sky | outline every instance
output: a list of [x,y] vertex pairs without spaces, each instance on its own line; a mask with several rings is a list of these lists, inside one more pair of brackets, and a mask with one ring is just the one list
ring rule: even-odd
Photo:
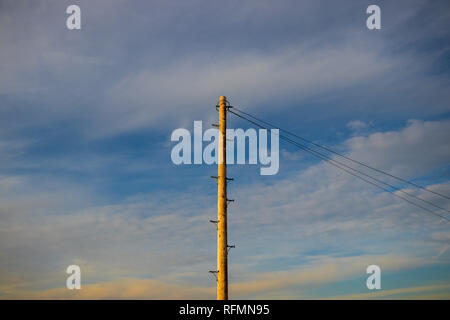
[[[448,1],[321,1],[210,1],[105,1],[46,1],[0,0],[0,271],[0,299],[216,299],[216,281],[208,271],[216,268],[216,228],[208,221],[217,217],[217,188],[210,176],[218,173],[215,165],[174,165],[171,160],[171,132],[179,127],[193,131],[193,121],[200,120],[206,125],[217,122],[216,102],[224,94],[233,105],[348,156],[450,196],[450,10]],[[258,165],[229,165],[228,174],[236,180],[229,184],[229,197],[236,200],[228,208],[228,240],[236,246],[229,254],[230,299],[450,299],[450,224],[280,141],[280,169],[277,175],[261,176]],[[66,29],[66,8],[73,3],[81,7],[81,30]],[[75,264],[81,267],[81,290],[66,289],[67,266]],[[381,30],[368,30],[366,8],[373,3],[381,8]],[[366,267],[374,264],[381,267],[381,290],[368,290]],[[398,186],[450,210],[450,202],[419,189],[404,184]],[[248,123],[230,115],[228,128],[249,128]]]

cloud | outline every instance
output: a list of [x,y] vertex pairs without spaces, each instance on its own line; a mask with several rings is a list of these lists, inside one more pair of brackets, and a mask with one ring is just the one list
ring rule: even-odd
[[[122,130],[171,120],[175,112],[182,119],[194,114],[199,114],[208,105],[213,105],[219,95],[232,93],[232,99],[242,104],[256,105],[267,103],[268,99],[285,103],[286,99],[300,101],[334,90],[349,88],[353,85],[380,75],[388,67],[386,62],[380,61],[374,52],[355,50],[344,45],[337,48],[313,48],[305,46],[287,48],[277,53],[267,54],[245,53],[205,60],[201,55],[192,57],[161,70],[143,70],[130,75],[111,89],[111,103],[108,111],[113,113],[111,120],[121,118],[121,123],[112,125],[112,130]],[[115,112],[120,113],[119,118]],[[350,74],[349,69],[353,70]]]
[[424,260],[406,256],[392,255],[381,256],[373,255],[362,255],[364,256],[335,258],[329,257],[318,257],[311,262],[297,269],[293,269],[286,271],[260,273],[253,280],[239,282],[231,285],[230,289],[237,298],[242,297],[250,297],[254,294],[260,295],[288,287],[299,287],[313,284],[320,285],[354,277],[360,277],[365,275],[365,269],[368,265],[375,264],[381,265],[384,271],[389,272],[395,270],[403,270],[423,266],[429,263]]
[[[33,187],[39,182],[30,177],[9,175],[0,178],[0,241],[2,297],[70,297],[117,298],[214,297],[214,280],[206,273],[215,266],[215,230],[207,221],[215,216],[215,198],[207,187],[197,186],[178,192],[158,192],[136,195],[115,203],[95,204],[97,190],[82,190],[86,187],[52,182],[40,183],[39,189]],[[229,206],[229,238],[237,247],[230,252],[231,288],[237,298],[290,296],[289,290],[293,286],[309,284],[315,287],[364,275],[367,264],[380,263],[385,270],[401,270],[448,263],[448,255],[440,254],[447,238],[447,228],[440,220],[385,193],[381,193],[324,163],[318,163],[267,184],[243,182],[232,189],[236,204]],[[409,138],[407,133],[412,125],[418,126],[420,134],[413,130],[414,136],[419,139],[443,128],[443,123],[411,122],[404,128],[386,135],[399,146],[388,144],[393,150],[400,148]],[[74,263],[82,267],[84,289],[78,293],[69,293],[62,289],[66,280],[65,267]],[[345,145],[359,152],[365,147],[360,138],[370,145],[373,137],[352,138]],[[450,188],[448,182],[429,186],[438,190]],[[440,138],[434,147],[439,149],[448,142]],[[384,161],[395,160],[395,155],[386,153]],[[307,290],[296,295],[309,296]],[[383,133],[372,134],[384,137]]]
[[[271,3],[259,1],[221,3],[221,11],[216,10],[217,2],[186,1],[182,4],[138,2],[128,7],[123,1],[81,1],[84,28],[78,33],[65,30],[65,8],[71,1],[33,4],[17,1],[2,1],[0,13],[0,41],[9,44],[0,53],[0,264],[1,297],[84,297],[88,298],[175,297],[214,297],[214,280],[207,272],[215,267],[215,229],[208,222],[216,212],[214,189],[199,180],[199,171],[178,168],[166,173],[155,161],[161,150],[151,144],[152,157],[134,151],[141,148],[141,141],[129,154],[121,149],[134,141],[110,139],[118,134],[151,128],[159,140],[168,130],[196,119],[216,117],[214,106],[218,96],[224,94],[246,109],[271,114],[280,123],[293,120],[297,129],[310,122],[321,135],[335,134],[330,128],[357,118],[362,123],[382,123],[415,117],[426,118],[447,112],[449,74],[440,69],[449,52],[444,40],[449,32],[445,2],[417,5],[423,2],[387,2],[382,33],[367,33],[364,24],[365,6],[357,1],[341,4],[328,1]],[[424,260],[434,264],[448,264],[446,226],[439,220],[322,163],[309,163],[302,153],[281,152],[281,157],[293,166],[268,180],[250,179],[244,174],[233,188],[236,203],[229,206],[230,239],[238,245],[230,254],[230,272],[234,292],[241,297],[307,296],[309,292],[291,293],[289,278],[297,285],[345,280],[359,274],[363,265],[376,258],[394,269],[395,260],[403,268],[423,266]],[[449,122],[412,120],[404,128],[356,136],[337,146],[350,156],[396,174],[417,178],[448,165]],[[74,263],[83,267],[83,291],[71,293],[64,289],[67,265]],[[108,179],[119,172],[125,176],[145,176],[148,193],[131,196],[134,185],[121,179],[116,185]],[[444,174],[437,182],[425,179],[428,188],[448,194],[450,186]],[[434,202],[438,200],[416,190],[416,194]],[[438,50],[428,44],[434,40],[441,44]],[[299,159],[306,168],[298,169]],[[97,145],[89,138],[100,138]],[[157,178],[147,176],[158,171]],[[114,152],[102,153],[105,148]]]
[[[290,287],[310,285],[320,285],[341,280],[358,275],[364,275],[366,266],[374,261],[383,266],[383,272],[402,269],[416,268],[430,263],[431,262],[406,256],[368,256],[341,258],[321,258],[301,268],[287,271],[261,273],[249,281],[231,283],[230,292],[236,299],[253,297],[255,295],[269,295],[273,292]],[[145,299],[215,299],[215,286],[199,286],[180,283],[176,274],[169,277],[162,277],[157,279],[133,278],[121,278],[110,281],[83,285],[81,290],[69,290],[65,288],[57,288],[39,291],[13,291],[9,294],[10,286],[2,286],[0,289],[8,299]],[[430,287],[423,290],[432,291],[441,287]],[[408,292],[412,290],[397,290],[396,294]],[[376,296],[390,295],[395,293],[384,292]],[[360,299],[366,295],[357,296]]]
[[[394,298],[401,299],[416,299],[420,300],[425,299],[430,299],[434,300],[439,299],[450,299],[450,284],[443,284],[441,285],[433,285],[425,286],[413,287],[398,289],[386,290],[370,292],[371,293],[365,293],[350,295],[333,297],[332,299],[349,299],[347,300],[362,299],[366,300],[369,299],[390,299]],[[439,293],[424,294],[430,291]]]
[[[0,22],[0,39],[10,45],[0,53],[0,74],[2,130],[10,131],[69,122],[75,131],[88,138],[109,136],[150,127],[163,130],[195,118],[212,116],[218,95],[229,95],[234,103],[262,111],[275,108],[300,117],[305,111],[303,104],[323,114],[353,118],[363,109],[366,116],[377,116],[388,111],[401,118],[406,112],[412,116],[436,115],[447,111],[447,106],[449,79],[447,73],[433,73],[433,67],[446,57],[447,46],[437,51],[413,51],[407,49],[411,42],[425,44],[432,37],[446,37],[446,19],[420,19],[421,11],[444,12],[441,1],[425,7],[422,2],[386,4],[386,26],[389,36],[366,33],[364,23],[365,7],[357,1],[338,5],[328,1],[309,3],[290,1],[274,4],[251,1],[239,6],[239,11],[230,1],[217,12],[214,2],[199,5],[198,1],[186,1],[183,5],[175,6],[160,2],[156,4],[142,1],[128,7],[122,1],[80,1],[85,21],[81,32],[70,32],[64,27],[65,9],[70,0],[52,4],[42,3],[30,6],[24,2],[5,1]],[[420,33],[408,32],[411,21],[420,26]],[[391,18],[389,11],[401,12],[401,17]],[[395,42],[391,39],[393,34],[399,35]]]
[[431,238],[434,240],[445,243],[450,242],[450,232],[436,232],[431,235]]
[[398,131],[378,132],[365,137],[360,136],[349,139],[346,143],[346,147],[350,150],[348,155],[353,158],[366,163],[370,163],[375,167],[403,176],[411,177],[412,175],[419,176],[441,166],[447,165],[450,158],[450,149],[446,142],[448,136],[450,136],[450,121],[446,120],[438,121],[431,121],[409,120],[407,126]]
[[347,123],[347,127],[355,131],[365,129],[368,127],[368,124],[362,121],[358,120],[353,120]]
[[82,285],[81,290],[69,290],[65,288],[59,288],[46,290],[35,292],[31,291],[15,292],[10,296],[7,296],[8,299],[213,299],[215,292],[215,288],[209,286],[209,288],[171,284],[160,280],[129,278],[122,278],[114,281],[101,283]]

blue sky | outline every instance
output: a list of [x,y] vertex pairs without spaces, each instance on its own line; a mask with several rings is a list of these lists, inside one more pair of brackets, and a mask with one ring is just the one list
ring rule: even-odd
[[[217,174],[214,165],[175,166],[170,160],[172,130],[182,127],[192,130],[194,119],[206,124],[218,122],[215,108],[219,95],[226,95],[232,104],[312,140],[328,145],[352,157],[445,194],[450,194],[450,116],[450,58],[450,12],[447,1],[226,1],[33,1],[0,1],[0,254],[0,298],[215,298],[215,281],[208,273],[216,264],[216,233],[209,220],[216,217],[216,188],[209,176]],[[259,176],[259,166],[230,166],[230,197],[237,200],[229,207],[229,240],[237,246],[230,253],[230,298],[450,298],[449,226],[441,220],[349,176],[281,142],[279,174],[272,176]],[[382,291],[370,292],[365,286],[366,266],[377,263],[382,269]],[[77,263],[82,269],[82,291],[70,291],[65,288],[66,266]],[[82,30],[66,29],[66,7],[78,3],[82,13]],[[377,3],[381,8],[382,30],[366,29],[366,7]],[[449,203],[418,190],[410,191],[449,209]],[[249,127],[239,119],[230,117],[229,127]]]

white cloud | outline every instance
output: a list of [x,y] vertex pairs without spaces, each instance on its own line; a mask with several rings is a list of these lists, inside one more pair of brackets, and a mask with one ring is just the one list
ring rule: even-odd
[[410,120],[404,129],[397,131],[380,132],[374,133],[366,137],[355,137],[347,141],[346,145],[349,150],[349,156],[360,161],[371,164],[375,167],[381,169],[397,174],[410,177],[416,177],[449,163],[450,155],[450,149],[447,142],[450,135],[450,121],[446,120],[440,121],[430,121]]
[[[106,291],[124,287],[114,283],[123,277],[151,278],[151,284],[143,281],[144,288],[133,293],[159,297],[151,290],[165,282],[163,293],[174,284],[182,284],[184,296],[206,297],[213,293],[211,280],[206,272],[215,267],[215,228],[207,221],[215,216],[215,197],[201,196],[207,190],[187,190],[182,193],[138,195],[121,203],[104,205],[87,204],[77,208],[75,204],[89,198],[73,186],[37,190],[32,188],[33,181],[23,177],[7,176],[0,179],[0,188],[7,188],[0,197],[0,257],[1,283],[8,296],[48,296],[59,294],[58,288],[65,283],[65,267],[75,261],[81,264],[85,280],[93,286],[107,286],[100,297],[126,297]],[[443,253],[442,243],[447,237],[447,226],[434,217],[371,187],[323,163],[319,163],[285,178],[276,180],[269,184],[239,185],[232,187],[236,203],[229,208],[229,240],[237,245],[230,255],[230,272],[236,294],[243,298],[278,294],[283,295],[291,284],[287,279],[298,279],[298,285],[311,277],[303,268],[324,271],[314,279],[331,282],[361,276],[358,270],[373,257],[380,257],[387,269],[421,267],[424,260],[431,264],[448,263],[448,256]],[[427,136],[443,123],[423,124],[422,133],[414,137]],[[407,139],[408,128],[391,133]],[[336,269],[336,260],[348,263]],[[450,188],[449,183],[433,186]],[[394,139],[401,146],[404,139]],[[362,150],[361,140],[355,150]],[[46,292],[45,288],[54,288],[56,291]],[[441,139],[439,147],[448,143]],[[338,260],[346,256],[354,256],[350,259]],[[383,257],[390,257],[389,264]],[[72,198],[79,193],[79,199]]]
[[104,130],[125,130],[151,124],[160,124],[162,120],[172,122],[174,113],[179,120],[202,114],[206,110],[214,112],[213,106],[220,95],[232,94],[231,101],[251,107],[273,101],[284,104],[288,101],[304,101],[309,98],[322,95],[333,90],[348,89],[353,85],[379,77],[391,67],[392,61],[380,57],[377,52],[361,49],[356,50],[344,44],[338,47],[318,48],[303,46],[286,48],[275,53],[269,54],[243,53],[225,57],[219,56],[212,59],[206,59],[201,55],[176,63],[168,68],[157,70],[143,70],[129,76],[111,89],[111,101],[108,105],[111,125]]
[[359,130],[366,129],[368,126],[368,124],[360,120],[353,120],[347,123],[347,127],[351,129],[356,131]]
[[[63,2],[54,5],[42,4],[32,6],[6,4],[0,20],[0,39],[9,45],[0,54],[0,91],[16,99],[4,101],[2,107],[7,111],[20,107],[19,119],[4,122],[5,128],[26,124],[32,126],[54,124],[69,119],[76,128],[90,137],[110,135],[148,127],[164,128],[214,114],[214,105],[219,95],[229,95],[233,103],[244,105],[250,109],[270,106],[280,111],[286,108],[298,112],[298,105],[312,101],[325,106],[326,112],[352,115],[354,111],[363,108],[373,115],[385,110],[392,112],[393,103],[397,114],[434,115],[447,111],[447,106],[441,102],[448,100],[449,77],[445,74],[429,75],[435,63],[444,56],[446,50],[431,53],[403,52],[399,54],[391,50],[390,38],[370,38],[356,30],[351,18],[355,4],[341,4],[336,8],[325,2],[303,3],[290,2],[286,6],[250,1],[237,11],[234,6],[224,6],[219,15],[213,4],[203,5],[191,15],[183,15],[192,2],[175,7],[160,3],[157,11],[149,10],[141,15],[121,2],[83,2],[83,9],[92,17],[81,33],[71,33],[66,28],[60,12],[66,11]],[[401,26],[414,18],[421,6],[389,4],[402,12]],[[431,34],[448,29],[431,22],[424,27]],[[194,36],[195,31],[204,32],[205,28],[218,28],[210,33],[223,34],[224,39],[206,34]],[[402,33],[402,41],[418,41],[417,36]],[[3,112],[2,119],[9,119],[15,113]],[[35,24],[36,17],[45,13],[46,18]],[[259,32],[248,30],[250,20]],[[138,3],[136,8],[146,8],[147,3]],[[377,110],[369,110],[376,101],[378,105]],[[301,33],[294,37],[294,29]],[[428,35],[421,35],[421,39],[428,39]],[[152,27],[142,29],[142,24]],[[152,30],[142,35],[143,30]]]
[[[190,15],[183,14],[192,3],[151,11],[124,10],[120,2],[105,5],[88,1],[83,4],[92,18],[81,33],[68,33],[64,26],[64,3],[9,6],[0,12],[0,40],[9,45],[0,51],[0,91],[10,97],[0,105],[2,131],[13,125],[21,129],[69,119],[72,125],[81,118],[80,130],[93,137],[119,133],[145,127],[169,127],[173,124],[215,113],[214,104],[220,94],[231,95],[232,101],[252,109],[266,104],[280,112],[287,106],[313,99],[328,105],[324,110],[341,114],[369,100],[379,105],[372,114],[387,110],[405,116],[415,112],[421,115],[439,114],[448,111],[448,75],[429,73],[446,51],[419,54],[408,52],[393,53],[388,38],[375,40],[349,30],[347,10],[352,4],[323,8],[323,3],[308,4],[298,10],[275,9],[260,1],[245,4],[242,11],[227,6],[228,14],[204,11],[206,3]],[[121,203],[109,203],[93,188],[46,176],[33,178],[11,174],[0,176],[0,290],[12,296],[31,291],[46,296],[65,295],[59,290],[46,292],[65,284],[65,267],[73,262],[81,264],[85,279],[101,297],[120,296],[111,291],[126,292],[121,297],[163,297],[170,292],[180,291],[179,296],[210,297],[214,283],[206,272],[215,266],[215,230],[207,221],[215,216],[214,198],[202,197],[203,188],[176,193],[132,197]],[[231,280],[246,284],[240,288],[241,296],[268,296],[267,288],[279,287],[282,295],[290,277],[303,284],[310,275],[319,282],[329,269],[335,277],[324,278],[330,281],[349,278],[358,268],[344,264],[345,273],[336,272],[336,255],[355,255],[354,264],[365,264],[367,257],[403,257],[392,260],[404,268],[407,260],[414,266],[421,266],[423,260],[433,263],[449,263],[444,244],[448,239],[446,227],[436,218],[321,163],[282,179],[265,180],[268,184],[236,185],[236,204],[230,207],[230,238],[238,247],[231,252]],[[449,121],[414,121],[400,131],[382,132],[351,139],[345,143],[350,156],[391,172],[409,177],[423,174],[448,163]],[[111,160],[97,157],[86,160],[62,158],[32,165],[84,172],[129,161],[125,158]],[[1,163],[12,164],[26,149],[19,138],[0,142]],[[441,37],[448,33],[442,18],[420,26],[422,39],[438,31]],[[406,34],[391,28],[403,45],[419,40],[417,33]],[[402,24],[416,18],[419,9],[402,10]],[[450,186],[444,182],[428,186],[447,194]],[[301,273],[301,267],[312,265],[323,273]],[[130,277],[152,277],[148,280],[115,281]],[[13,165],[29,169],[31,160]],[[290,28],[297,21],[311,28]],[[279,269],[280,280],[269,275]],[[203,31],[218,25],[226,28]],[[182,282],[183,286],[174,285],[169,281]],[[195,25],[191,20],[206,19]],[[411,256],[401,256],[406,250]]]

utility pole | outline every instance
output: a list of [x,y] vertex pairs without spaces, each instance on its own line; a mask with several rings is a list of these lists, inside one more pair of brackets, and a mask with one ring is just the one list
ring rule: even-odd
[[225,96],[220,96],[219,101],[219,141],[218,164],[218,215],[217,228],[218,232],[217,243],[217,300],[228,300],[228,263],[227,258],[228,254],[227,233],[227,187],[226,164],[226,105],[227,101]]

